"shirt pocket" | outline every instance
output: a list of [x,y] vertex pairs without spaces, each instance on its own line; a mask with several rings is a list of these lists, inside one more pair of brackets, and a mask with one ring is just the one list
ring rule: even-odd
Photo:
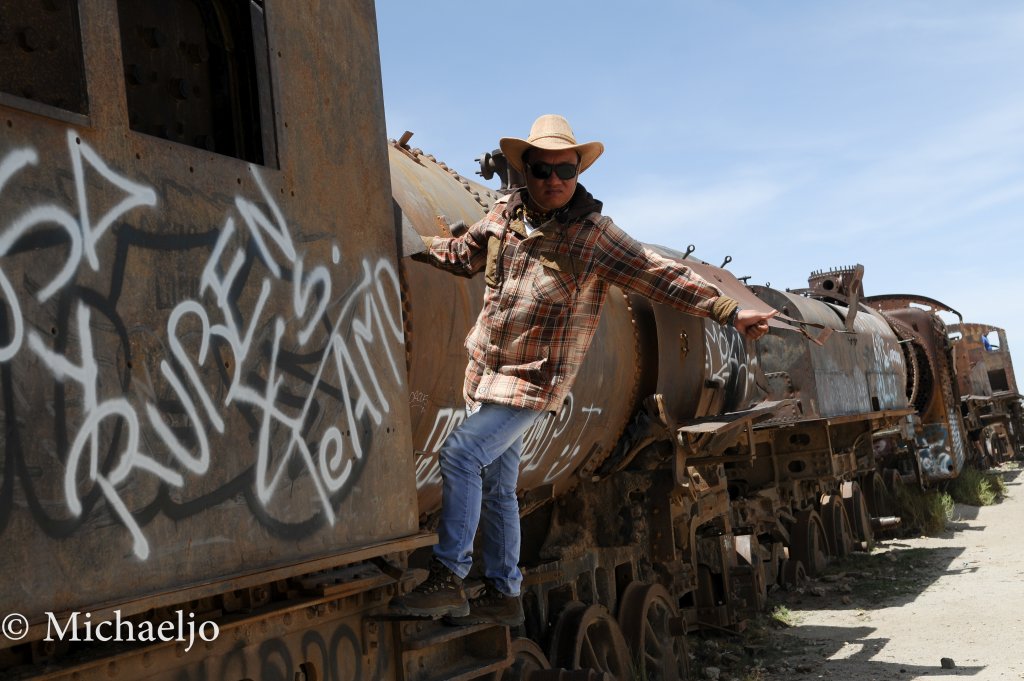
[[498,269],[500,265],[499,261],[502,251],[502,240],[498,237],[489,235],[487,247],[485,274],[485,283],[492,288],[498,288],[500,284]]
[[577,286],[576,278],[571,257],[567,254],[542,253],[538,256],[533,284],[533,294],[536,299],[551,304],[566,304],[575,297]]
[[535,360],[514,365],[504,365],[499,368],[498,373],[502,375],[513,377],[535,385],[544,385],[549,371],[548,348],[542,348],[538,354],[539,358]]

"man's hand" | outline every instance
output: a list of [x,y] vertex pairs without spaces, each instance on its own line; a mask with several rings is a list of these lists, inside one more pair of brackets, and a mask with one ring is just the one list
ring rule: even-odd
[[756,340],[767,334],[769,329],[768,320],[772,317],[779,313],[777,309],[767,313],[748,309],[741,309],[736,315],[733,324],[736,329],[740,331],[743,335],[752,340]]

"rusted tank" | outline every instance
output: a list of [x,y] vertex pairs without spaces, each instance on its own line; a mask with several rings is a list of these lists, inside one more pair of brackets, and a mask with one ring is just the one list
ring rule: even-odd
[[897,337],[881,315],[859,303],[862,267],[812,273],[807,290],[787,291],[755,286],[748,295],[780,312],[768,335],[756,344],[756,387],[760,402],[749,405],[750,421],[745,434],[715,456],[705,452],[690,461],[708,466],[721,463],[730,498],[729,515],[740,557],[728,578],[742,588],[748,601],[761,602],[760,583],[789,582],[822,569],[830,556],[844,556],[857,545],[870,545],[873,535],[871,517],[881,517],[886,510],[869,503],[863,489],[874,484],[873,435],[884,428],[907,434],[911,411],[906,395],[907,371]]

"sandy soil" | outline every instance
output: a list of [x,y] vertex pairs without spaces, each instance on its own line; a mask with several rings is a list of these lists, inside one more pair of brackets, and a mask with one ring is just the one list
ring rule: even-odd
[[1024,679],[1024,475],[1020,469],[1004,472],[1009,496],[997,505],[979,508],[958,505],[944,536],[882,541],[871,555],[862,554],[831,567],[822,577],[797,590],[772,594],[773,603],[789,609],[793,626],[770,633],[762,643],[746,649],[761,653],[761,666],[750,671],[723,673],[722,679],[848,679],[854,681],[966,677],[979,681]]

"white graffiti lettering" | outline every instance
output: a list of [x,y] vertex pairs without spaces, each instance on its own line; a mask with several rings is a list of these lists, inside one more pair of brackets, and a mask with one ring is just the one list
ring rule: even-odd
[[[363,259],[355,281],[342,296],[332,297],[335,279],[326,264],[307,265],[307,254],[298,251],[284,215],[255,166],[249,168],[260,202],[237,195],[199,274],[197,296],[176,301],[166,320],[167,356],[159,360],[159,374],[187,420],[188,438],[159,407],[154,396],[112,394],[101,380],[103,348],[95,347],[90,305],[72,298],[75,322],[68,349],[54,349],[25,321],[25,305],[4,269],[4,260],[31,231],[55,225],[66,240],[57,272],[39,286],[34,298],[41,304],[69,289],[84,266],[97,273],[103,268],[104,238],[134,211],[157,207],[157,191],[116,171],[71,130],[67,137],[77,211],[51,203],[31,207],[0,228],[0,294],[6,307],[7,334],[0,348],[0,364],[16,361],[26,347],[59,382],[82,387],[80,423],[70,425],[72,436],[65,463],[63,491],[68,510],[77,517],[83,513],[83,484],[94,485],[132,537],[134,555],[143,560],[152,553],[147,539],[123,495],[137,475],[146,474],[171,487],[185,487],[188,476],[206,476],[214,462],[210,436],[227,433],[230,409],[255,409],[258,417],[257,447],[250,467],[257,499],[268,506],[295,472],[295,458],[309,477],[326,520],[336,522],[334,496],[354,482],[359,465],[369,455],[368,443],[392,409],[389,397],[402,380],[404,344],[399,277],[391,261]],[[28,168],[39,165],[38,153],[29,147],[10,150],[0,162],[0,194]],[[86,175],[104,181],[104,196],[124,194],[98,218],[90,214],[92,181]],[[314,374],[288,372],[285,362],[300,352],[318,366]],[[216,352],[225,351],[224,368],[230,367],[226,390],[207,375],[221,361]],[[341,248],[332,243],[329,257],[336,266],[341,260]],[[328,414],[318,400],[326,396],[338,397]],[[105,452],[116,444],[119,453],[111,461]],[[117,431],[118,442],[103,441]],[[253,254],[266,271],[254,266]]]
[[742,335],[737,330],[710,323],[705,323],[705,375],[710,381],[724,390],[723,397],[731,399],[723,408],[727,411],[742,407],[756,389],[756,371],[757,357],[753,354],[748,356]]
[[[579,409],[579,414],[574,416],[575,402],[574,395],[570,393],[558,414],[546,414],[537,419],[524,435],[524,446],[520,464],[520,475],[543,472],[543,482],[548,483],[557,479],[581,463],[578,459],[583,437],[592,418],[602,413],[602,408],[593,404]],[[419,489],[441,483],[438,453],[449,434],[466,419],[465,409],[450,407],[438,410],[429,434],[424,442],[417,463],[417,485]],[[579,415],[583,416],[582,425]],[[571,441],[565,442],[571,436]]]

